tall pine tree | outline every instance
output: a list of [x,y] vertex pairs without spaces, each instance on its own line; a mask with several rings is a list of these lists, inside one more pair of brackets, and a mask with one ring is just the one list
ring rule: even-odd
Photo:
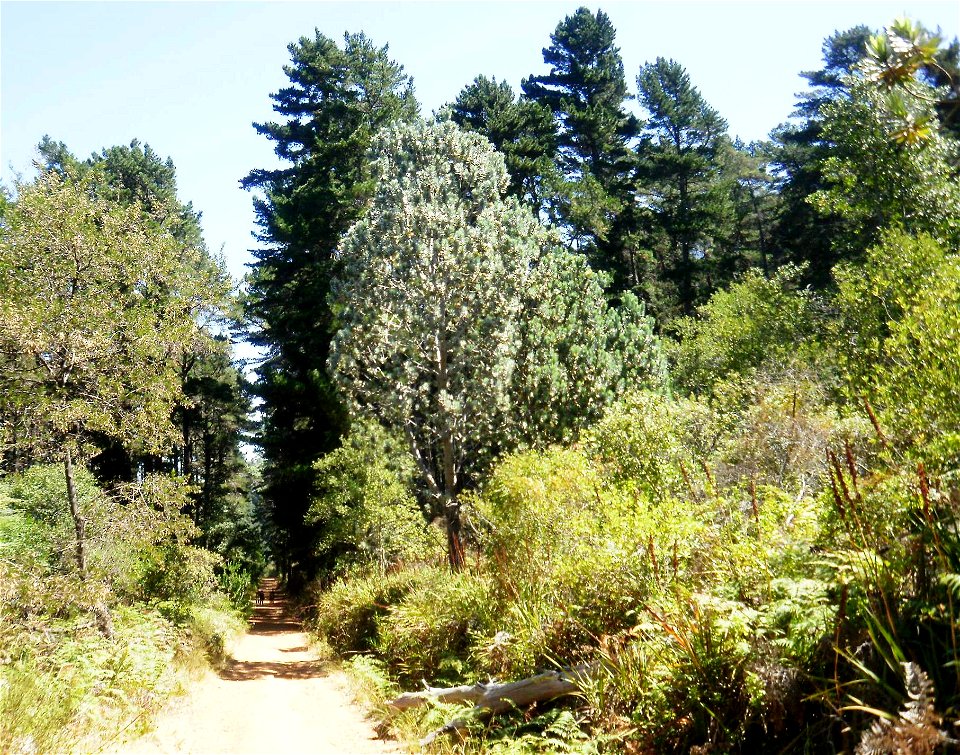
[[283,68],[291,84],[270,96],[282,121],[254,124],[258,132],[275,143],[276,154],[289,164],[277,170],[254,170],[241,182],[245,188],[262,192],[254,199],[263,247],[256,251],[249,282],[247,312],[253,342],[266,349],[266,358],[258,372],[257,392],[262,400],[263,427],[260,440],[264,458],[264,498],[273,519],[281,565],[295,577],[309,576],[315,569],[310,548],[316,534],[303,524],[315,483],[314,460],[337,446],[348,420],[325,368],[332,335],[332,316],[327,301],[330,279],[337,269],[333,255],[340,237],[359,217],[370,190],[365,157],[374,134],[391,122],[411,119],[418,111],[411,80],[389,57],[387,47],[378,48],[362,34],[345,34],[342,47],[317,31],[290,45],[291,63]]
[[464,89],[450,108],[451,119],[460,126],[483,134],[503,154],[510,179],[508,193],[528,203],[535,212],[544,217],[553,217],[555,209],[551,201],[560,187],[560,175],[554,164],[557,152],[556,128],[551,111],[542,105],[523,99],[518,100],[510,84],[479,76]]
[[630,99],[619,49],[615,44],[616,32],[608,16],[602,11],[593,14],[584,6],[561,22],[551,36],[551,45],[543,50],[544,62],[551,68],[548,74],[529,77],[522,82],[522,89],[527,98],[546,107],[554,114],[558,124],[559,168],[569,183],[561,199],[561,217],[570,239],[591,257],[596,267],[613,273],[614,289],[623,290],[631,286],[628,272],[634,226],[632,193],[634,172],[634,160],[631,145],[638,132],[639,123],[623,106]]
[[841,219],[816,212],[807,198],[823,187],[822,163],[829,154],[830,147],[822,139],[822,110],[828,104],[848,94],[846,78],[864,56],[871,29],[862,25],[832,35],[824,41],[822,48],[824,65],[821,69],[800,74],[810,84],[810,89],[797,95],[797,105],[794,114],[800,121],[779,126],[772,135],[775,144],[773,157],[782,207],[774,229],[773,248],[777,250],[778,261],[806,264],[806,282],[821,289],[829,283],[831,270],[838,259],[829,241],[842,227]]
[[705,277],[716,260],[718,240],[730,215],[730,187],[725,175],[722,159],[730,147],[726,122],[703,98],[682,66],[674,60],[659,59],[644,66],[637,79],[640,102],[648,115],[639,152],[645,197],[644,205],[653,213],[647,242],[653,252],[656,274],[648,279],[648,290],[658,316],[690,315],[697,304],[705,299],[711,286]]

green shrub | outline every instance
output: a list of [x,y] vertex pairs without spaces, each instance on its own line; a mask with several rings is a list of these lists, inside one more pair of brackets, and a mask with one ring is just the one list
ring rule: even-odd
[[885,233],[878,244],[867,251],[863,265],[844,265],[837,268],[838,291],[835,302],[839,313],[833,332],[834,353],[848,399],[861,409],[864,394],[873,402],[885,431],[896,446],[924,462],[931,470],[946,471],[960,467],[960,404],[956,399],[956,387],[960,381],[960,341],[956,329],[960,316],[960,258],[927,236],[912,237],[898,230]]
[[174,621],[182,622],[189,618],[191,607],[212,598],[217,588],[215,569],[221,559],[218,555],[204,549],[176,543],[168,543],[150,549],[140,587],[140,598],[157,604],[165,614]]
[[245,617],[249,617],[254,609],[252,600],[256,578],[245,563],[234,561],[225,561],[216,572],[216,577],[219,589],[228,599],[233,609]]
[[35,664],[22,659],[12,663],[7,663],[0,677],[0,751],[13,753],[20,752],[68,752],[73,734],[70,727],[77,713],[80,701],[77,696],[66,694],[56,688],[54,678],[39,671]]
[[814,669],[819,666],[816,656],[832,644],[835,629],[836,609],[831,599],[831,585],[822,579],[779,577],[771,580],[769,601],[761,607],[759,619],[763,631],[777,648],[783,660],[795,668]]
[[76,468],[78,495],[87,523],[88,574],[81,580],[72,556],[76,538],[66,506],[62,470],[48,465],[6,478],[0,486],[0,751],[61,751],[89,749],[87,739],[100,747],[119,731],[135,735],[174,685],[174,656],[191,654],[194,646],[213,656],[222,655],[228,633],[240,627],[226,604],[217,605],[213,572],[216,555],[184,543],[195,530],[178,511],[184,500],[182,486],[175,480],[148,477],[111,495],[101,492],[86,469]]
[[464,499],[465,516],[469,519],[481,545],[493,565],[492,574],[501,593],[510,598],[530,597],[548,582],[559,564],[568,558],[580,555],[588,540],[598,532],[597,521],[602,506],[598,498],[601,482],[596,470],[581,451],[554,448],[543,452],[525,452],[506,457],[494,470],[481,496]]
[[368,651],[375,647],[378,639],[378,618],[399,602],[412,590],[420,585],[440,579],[446,573],[442,568],[418,567],[385,574],[374,573],[366,576],[357,575],[340,580],[315,596],[314,616],[311,621],[311,628],[325,639],[334,651],[341,654]]
[[411,683],[426,679],[437,682],[459,682],[476,676],[478,671],[469,664],[469,651],[473,637],[489,635],[495,608],[493,585],[487,577],[463,572],[454,574],[442,569],[432,570],[432,579],[422,581],[378,619],[378,638],[375,649],[402,682]]
[[686,400],[674,400],[655,393],[642,391],[629,394],[612,407],[585,437],[585,449],[602,467],[603,479],[634,491],[645,500],[658,503],[673,498],[698,498],[707,483],[703,474],[703,465],[714,446],[719,432],[706,405]]
[[489,573],[504,604],[490,635],[477,641],[474,653],[481,665],[493,674],[525,675],[546,665],[565,665],[584,658],[602,636],[624,631],[635,623],[637,610],[649,597],[683,578],[694,565],[692,555],[704,534],[701,506],[664,499],[653,504],[629,478],[600,473],[608,467],[593,463],[582,450],[552,449],[544,452],[523,452],[504,458],[492,474],[481,495],[471,499],[467,512],[478,531],[490,565]]
[[[67,502],[67,491],[63,467],[59,465],[36,465],[19,474],[8,476],[6,487],[10,508],[32,521],[31,549],[38,554],[44,554],[49,560],[49,566],[59,571],[70,571],[75,567],[74,556],[75,533]],[[99,488],[92,474],[84,466],[75,469],[75,485],[80,513],[86,521],[90,546],[97,554],[91,554],[91,561],[102,567],[107,559],[97,557],[106,539],[110,538],[109,515],[104,516],[106,510],[112,508],[110,500]]]
[[306,517],[307,524],[317,527],[321,533],[314,547],[317,558],[323,563],[328,574],[342,575],[352,568],[374,567],[382,571],[392,566],[442,558],[444,541],[437,529],[429,527],[417,503],[413,490],[413,461],[403,444],[378,425],[371,422],[356,422],[341,447],[327,454],[315,464],[318,480],[317,489]]
[[795,282],[803,271],[791,265],[782,266],[770,279],[757,269],[750,270],[737,282],[715,293],[699,310],[697,318],[682,318],[678,324],[679,344],[674,353],[674,378],[682,390],[697,393],[709,393],[716,382],[735,374],[743,375],[773,364],[784,364],[795,360],[798,352],[806,348],[814,329],[814,300],[808,291],[796,290]]
[[643,739],[649,739],[655,750],[681,752],[697,746],[723,751],[742,745],[747,730],[762,708],[763,684],[750,670],[750,627],[739,618],[736,604],[714,604],[693,600],[685,612],[653,616],[663,634],[652,643],[661,653],[658,662],[665,672],[660,689],[651,691],[657,705],[654,710],[635,711],[634,718]]
[[205,603],[192,606],[185,624],[187,633],[195,648],[199,650],[207,660],[217,666],[222,665],[227,659],[227,649],[229,641],[243,632],[248,625],[236,612],[225,596],[218,599],[208,599]]
[[710,516],[701,541],[697,546],[701,563],[700,582],[690,585],[696,589],[704,589],[755,605],[771,599],[771,583],[778,578],[799,578],[810,574],[811,554],[821,541],[822,503],[815,498],[790,494],[775,486],[762,485],[730,490],[712,499],[709,508]]

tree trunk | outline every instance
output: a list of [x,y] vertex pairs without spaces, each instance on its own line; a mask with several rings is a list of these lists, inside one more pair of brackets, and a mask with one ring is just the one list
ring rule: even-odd
[[454,489],[454,459],[453,442],[448,429],[442,444],[443,450],[443,464],[444,488],[443,503],[448,543],[448,560],[452,571],[457,572],[462,571],[464,564],[464,556],[461,535],[461,525],[459,505]]
[[452,571],[461,572],[465,563],[463,546],[461,536],[461,526],[459,504],[455,498],[448,498],[444,496],[444,513],[447,533],[448,549],[448,561]]
[[85,538],[85,520],[80,511],[76,492],[73,462],[71,452],[67,448],[64,458],[64,466],[69,507],[74,526],[76,539],[75,550],[75,556],[81,580],[86,580],[87,572]]
[[765,276],[769,275],[769,269],[766,240],[764,230],[765,227],[763,215],[758,198],[755,192],[751,188],[750,192],[756,220],[758,232],[758,246],[761,257],[761,268]]
[[[441,403],[439,407],[440,415],[445,420],[441,431],[442,499],[448,542],[448,562],[453,573],[463,570],[464,562],[459,505],[456,496],[455,447],[451,418],[446,416],[446,410]],[[440,324],[436,337],[437,379],[437,395],[442,398],[449,385],[448,369],[449,365],[449,353],[446,330],[447,325],[446,302],[441,300],[440,313]]]
[[[545,672],[519,681],[507,683],[481,683],[448,688],[428,688],[421,692],[408,692],[387,703],[392,708],[401,711],[435,701],[443,703],[474,702],[474,712],[478,714],[492,714],[575,693],[581,688],[581,683],[596,672],[596,665],[582,665],[566,671],[555,671]],[[467,719],[460,718],[452,720],[420,741],[423,746],[428,745],[441,735],[458,734],[465,730],[468,724]]]

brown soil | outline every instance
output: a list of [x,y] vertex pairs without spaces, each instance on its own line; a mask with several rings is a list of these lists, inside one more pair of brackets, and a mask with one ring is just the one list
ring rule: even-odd
[[215,753],[359,755],[400,752],[395,743],[375,739],[374,726],[352,702],[345,675],[320,659],[308,648],[308,638],[298,623],[290,617],[286,600],[273,580],[262,580],[261,587],[267,600],[255,609],[250,630],[233,646],[230,660],[219,673],[211,673],[194,684],[184,698],[175,701],[157,718],[155,731],[126,746],[118,755],[181,753],[211,755]]

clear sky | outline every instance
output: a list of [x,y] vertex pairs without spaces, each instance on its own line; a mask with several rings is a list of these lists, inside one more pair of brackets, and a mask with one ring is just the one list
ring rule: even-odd
[[[270,142],[255,133],[250,123],[272,118],[270,94],[287,83],[281,67],[288,61],[287,44],[315,29],[339,40],[345,31],[364,31],[376,44],[389,44],[392,57],[412,75],[424,114],[452,100],[477,74],[495,76],[519,89],[520,78],[545,71],[541,52],[557,24],[583,2],[16,2],[0,2],[0,161],[3,183],[9,187],[17,173],[30,177],[35,147],[44,134],[64,143],[79,157],[136,138],[176,164],[181,198],[202,212],[207,246],[224,254],[233,276],[242,277],[255,241],[251,197],[237,182],[252,169],[276,165]],[[640,66],[662,55],[684,65],[705,97],[729,122],[731,133],[748,141],[763,138],[791,113],[795,93],[803,87],[798,72],[819,68],[824,37],[862,23],[878,30],[898,15],[907,14],[951,39],[960,33],[960,2],[951,1],[768,2],[606,2],[601,5],[615,25],[631,89]]]

